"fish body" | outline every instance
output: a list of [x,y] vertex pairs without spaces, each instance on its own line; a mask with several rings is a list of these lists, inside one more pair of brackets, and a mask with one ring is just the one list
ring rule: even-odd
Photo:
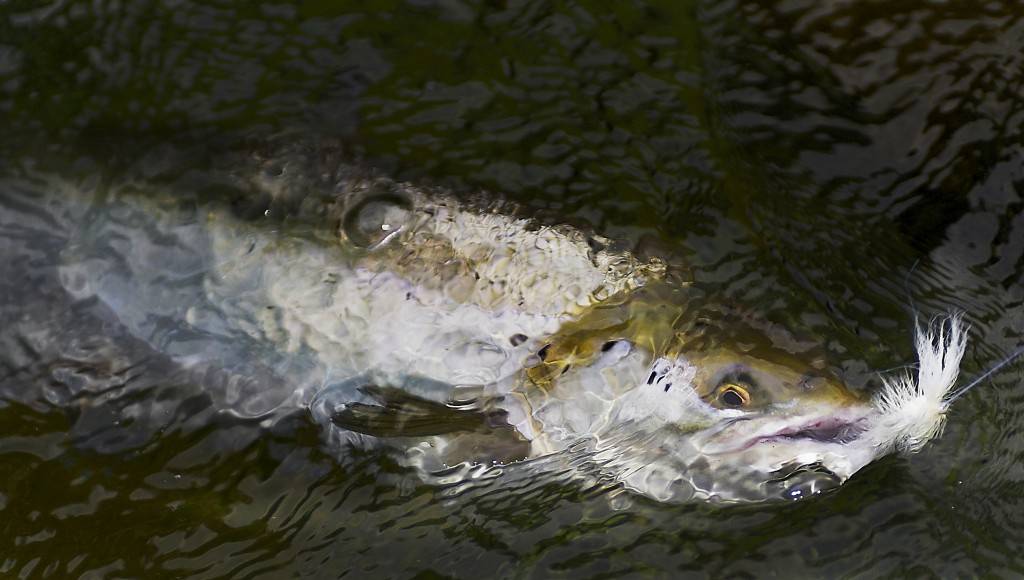
[[546,227],[485,204],[460,202],[447,195],[379,179],[346,179],[322,194],[315,220],[292,223],[240,218],[224,204],[184,203],[181,196],[113,189],[86,194],[55,180],[45,205],[67,231],[58,277],[76,299],[101,301],[135,335],[187,368],[218,367],[233,377],[214,397],[227,413],[270,420],[287,410],[308,409],[330,434],[345,440],[395,440],[409,447],[410,464],[428,474],[461,462],[506,463],[555,456],[586,444],[589,461],[619,485],[656,499],[738,501],[804,497],[839,485],[875,458],[897,450],[916,450],[939,431],[964,347],[964,328],[956,317],[942,334],[919,333],[919,377],[889,382],[876,398],[857,396],[809,362],[776,349],[712,340],[689,319],[689,290],[668,276],[663,262],[612,249],[608,240],[566,226]]

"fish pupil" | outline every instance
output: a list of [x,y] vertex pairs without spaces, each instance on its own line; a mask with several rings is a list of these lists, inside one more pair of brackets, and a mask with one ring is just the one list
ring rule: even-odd
[[724,403],[730,406],[739,406],[743,404],[743,398],[739,394],[732,390],[727,390],[722,393],[721,398]]

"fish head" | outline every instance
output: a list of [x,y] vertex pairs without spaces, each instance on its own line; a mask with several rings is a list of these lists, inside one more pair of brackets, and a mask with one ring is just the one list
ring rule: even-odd
[[878,416],[870,398],[851,390],[834,376],[785,357],[771,358],[726,348],[675,359],[675,366],[692,366],[692,388],[701,408],[696,414],[704,417],[700,427],[681,438],[680,445],[688,456],[675,458],[687,465],[690,483],[699,493],[726,500],[798,499],[836,488],[879,455],[882,448],[875,439],[872,425]]
[[[784,353],[726,346],[660,355],[627,340],[607,341],[587,358],[587,363],[565,367],[548,356],[547,365],[564,370],[539,373],[547,382],[547,390],[573,409],[550,412],[540,419],[558,432],[595,437],[600,462],[616,470],[626,487],[660,500],[764,501],[774,499],[800,499],[834,489],[876,458],[894,451],[915,451],[940,431],[945,409],[944,397],[954,381],[963,349],[963,330],[955,326],[946,335],[918,334],[918,376],[884,380],[881,391],[872,395],[854,391],[818,365]],[[609,401],[603,408],[585,406],[594,400]],[[588,421],[579,421],[580,415],[592,415]]]

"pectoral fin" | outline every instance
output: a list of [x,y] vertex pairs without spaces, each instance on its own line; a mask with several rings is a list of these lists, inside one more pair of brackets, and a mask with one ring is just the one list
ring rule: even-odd
[[337,409],[331,417],[332,424],[344,429],[378,437],[423,437],[470,431],[486,431],[501,423],[498,413],[486,413],[479,410],[455,409],[445,404],[416,397],[396,388],[367,385],[358,390],[379,401],[380,405],[361,403],[351,403]]

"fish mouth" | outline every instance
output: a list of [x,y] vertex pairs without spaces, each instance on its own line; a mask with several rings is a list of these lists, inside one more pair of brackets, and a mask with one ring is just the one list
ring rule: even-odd
[[738,417],[730,419],[715,435],[704,449],[707,454],[714,455],[742,452],[760,445],[776,443],[793,443],[802,441],[823,444],[843,445],[856,441],[869,429],[867,414],[859,414],[847,415],[842,414],[821,416],[798,422],[781,426],[769,424],[766,428],[755,429],[756,433],[752,436],[734,437],[741,430],[749,429],[758,417]]
[[862,417],[851,419],[831,416],[818,419],[805,424],[792,427],[787,427],[770,434],[758,436],[748,441],[746,448],[765,442],[804,439],[823,443],[846,444],[858,439],[867,429],[866,418]]
[[796,500],[820,494],[839,487],[859,465],[863,450],[859,442],[866,441],[866,435],[870,430],[870,409],[858,408],[837,409],[825,414],[794,416],[752,415],[732,418],[706,441],[701,450],[717,463],[734,468],[750,470],[761,492],[767,496],[787,500]]

